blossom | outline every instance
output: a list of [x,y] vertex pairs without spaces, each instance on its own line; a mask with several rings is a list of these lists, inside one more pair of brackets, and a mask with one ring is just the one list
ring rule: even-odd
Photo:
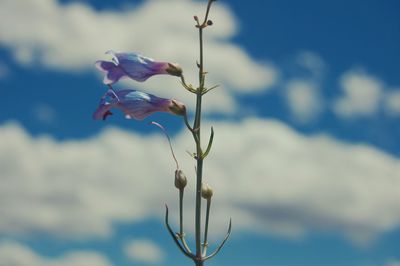
[[98,107],[92,117],[97,120],[101,119],[105,120],[108,116],[112,114],[110,110],[114,108],[120,109],[124,112],[127,119],[133,118],[137,120],[141,120],[156,112],[166,112],[177,115],[184,115],[186,112],[186,108],[184,104],[174,99],[170,99],[160,98],[156,96],[139,91],[130,89],[125,89],[117,90],[109,89],[101,99]]
[[142,82],[146,80],[150,77],[154,75],[161,74],[167,74],[175,76],[181,76],[182,70],[179,65],[166,62],[157,62],[150,58],[140,55],[136,53],[117,53],[112,51],[108,51],[107,54],[111,54],[113,56],[112,61],[106,61],[100,60],[95,63],[96,68],[105,73],[104,84],[113,84],[122,78],[130,78],[137,81]]

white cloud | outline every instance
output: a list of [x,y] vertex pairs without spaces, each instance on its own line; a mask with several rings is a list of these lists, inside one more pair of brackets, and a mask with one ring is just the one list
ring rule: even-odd
[[396,116],[400,115],[400,89],[395,89],[397,90],[392,90],[387,92],[384,97],[384,106],[385,110],[388,114],[392,116]]
[[360,71],[352,70],[343,74],[340,80],[340,84],[343,90],[344,95],[334,103],[334,111],[339,116],[347,118],[363,116],[366,117],[371,116],[377,113],[380,107],[384,88],[382,82],[374,77]]
[[[206,182],[213,186],[215,193],[211,221],[212,238],[225,230],[229,217],[233,218],[235,230],[249,230],[265,233],[274,233],[295,236],[315,230],[338,232],[362,244],[383,232],[399,227],[400,213],[398,188],[400,184],[400,163],[398,159],[369,146],[346,144],[326,136],[303,136],[277,121],[267,121],[256,119],[248,119],[238,124],[218,122],[214,124],[216,133],[213,150],[206,162],[204,172]],[[176,190],[173,186],[173,163],[165,140],[161,134],[140,135],[116,129],[108,129],[98,136],[87,140],[58,142],[48,137],[33,138],[16,124],[7,124],[0,127],[0,167],[1,171],[0,232],[10,235],[24,235],[36,232],[79,238],[111,235],[113,222],[134,222],[150,217],[162,217],[164,202],[170,203],[172,222],[176,219]],[[174,138],[175,150],[189,181],[186,204],[188,232],[192,223],[193,205],[192,199],[194,163],[185,152],[194,147],[188,133],[182,133]]]
[[82,251],[69,253],[58,258],[49,258],[43,257],[37,254],[29,248],[15,242],[0,242],[0,265],[9,266],[69,266],[85,265],[86,266],[111,266],[107,259],[101,255],[94,252]]
[[400,261],[395,259],[391,259],[384,265],[387,266],[400,266]]
[[315,120],[320,114],[322,110],[322,98],[318,90],[317,85],[312,82],[303,80],[294,80],[287,83],[285,92],[286,100],[291,111],[293,116],[301,123],[306,123]]
[[157,244],[150,240],[146,239],[136,239],[127,243],[124,247],[124,251],[127,257],[133,260],[150,264],[159,264],[163,259],[165,255],[161,249]]
[[[178,62],[184,67],[188,82],[198,83],[195,62],[198,58],[198,44],[197,35],[192,15],[204,13],[204,4],[191,0],[178,0],[164,1],[150,0],[133,8],[127,8],[123,11],[96,11],[85,4],[76,2],[64,6],[53,0],[2,0],[0,4],[0,43],[12,51],[16,60],[23,64],[34,66],[38,64],[51,68],[69,71],[79,71],[90,68],[94,71],[93,64],[98,59],[105,58],[104,52],[111,49],[125,51],[140,51],[146,55],[157,59]],[[214,100],[210,102],[208,107],[216,111],[231,112],[235,106],[234,98],[226,89],[244,93],[268,89],[275,83],[278,75],[275,67],[267,63],[254,61],[243,49],[229,41],[238,31],[236,19],[228,7],[221,3],[216,3],[210,13],[215,25],[205,30],[205,65],[210,86],[218,82],[225,88],[213,96]],[[150,88],[154,91],[177,95],[185,94],[173,88],[180,87],[178,80],[164,77],[152,79],[152,83],[136,84],[136,86]],[[189,98],[184,96],[184,101]]]
[[317,54],[311,51],[303,51],[298,54],[296,58],[296,63],[300,66],[310,71],[313,75],[313,77],[317,79],[322,77],[322,76],[326,70],[327,66],[324,60]]

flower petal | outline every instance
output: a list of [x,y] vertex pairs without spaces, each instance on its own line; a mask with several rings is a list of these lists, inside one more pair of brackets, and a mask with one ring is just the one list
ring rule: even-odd
[[108,90],[107,92],[101,99],[98,107],[93,114],[93,119],[98,120],[105,120],[108,116],[112,114],[110,110],[118,103],[118,100],[115,94],[112,90]]
[[124,71],[119,66],[112,62],[98,60],[95,64],[96,68],[100,70],[101,71],[106,73],[103,80],[103,83],[109,85],[109,84],[113,84],[115,83],[126,75]]
[[146,80],[150,77],[154,75],[161,74],[167,74],[175,76],[180,76],[182,73],[182,69],[176,64],[165,62],[159,62],[147,57],[141,55],[137,53],[129,53],[109,51],[105,53],[112,55],[112,62],[105,61],[101,61],[101,60],[96,63],[96,67],[100,70],[106,73],[106,75],[103,82],[106,84],[112,84],[116,82],[121,78],[128,77],[132,79],[137,81],[142,82]]
[[118,107],[128,116],[137,120],[141,120],[145,118],[153,113],[158,112],[168,112],[168,108],[171,104],[171,100],[162,98],[149,94],[140,91],[132,90],[123,90],[116,93],[121,99],[118,103]]
[[166,112],[178,115],[183,115],[186,110],[185,105],[175,100],[162,98],[136,90],[128,89],[124,89],[115,91],[110,88],[102,98],[97,109],[93,115],[93,119],[105,119],[111,114],[110,110],[113,108],[117,108],[124,112],[127,119],[132,119],[141,120],[156,112]]

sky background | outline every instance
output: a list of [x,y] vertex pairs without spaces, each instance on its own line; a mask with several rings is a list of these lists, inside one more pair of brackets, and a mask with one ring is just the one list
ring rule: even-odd
[[[204,178],[214,189],[210,226],[211,249],[223,239],[230,217],[233,221],[232,236],[221,253],[206,265],[343,266],[400,266],[400,260],[400,116],[400,20],[398,13],[400,2],[396,0],[306,1],[280,0],[256,1],[220,0],[212,7],[210,17],[215,24],[205,30],[205,67],[208,72],[207,85],[222,85],[205,96],[203,134],[206,139],[210,126],[216,129],[213,150],[205,163]],[[104,122],[92,120],[92,114],[107,87],[102,84],[102,75],[94,67],[94,61],[111,59],[105,51],[136,51],[161,61],[177,62],[183,67],[187,82],[197,84],[195,62],[198,57],[198,39],[192,15],[203,17],[206,1],[184,0],[107,1],[93,0],[0,0],[0,91],[2,96],[0,123],[0,266],[105,266],[190,265],[190,261],[178,252],[163,225],[164,203],[169,205],[172,224],[177,228],[178,193],[173,185],[175,167],[165,138],[160,130],[148,124],[152,120],[163,124],[170,134],[177,157],[189,181],[185,202],[187,234],[193,245],[194,162],[185,151],[194,151],[193,141],[179,117],[158,113],[143,121],[125,120],[121,112],[116,112]],[[143,83],[123,81],[119,85],[182,101],[193,111],[194,97],[180,86],[179,79],[169,76],[156,76]]]

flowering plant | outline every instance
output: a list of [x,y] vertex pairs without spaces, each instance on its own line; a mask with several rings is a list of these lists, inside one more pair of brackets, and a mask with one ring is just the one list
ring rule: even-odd
[[[192,135],[195,142],[196,151],[193,156],[196,162],[196,187],[195,218],[195,252],[191,251],[185,237],[183,222],[183,201],[184,191],[187,184],[187,179],[183,171],[179,169],[179,165],[176,159],[171,146],[171,150],[177,166],[174,183],[179,192],[179,231],[175,233],[169,224],[168,218],[169,212],[166,205],[165,221],[168,231],[181,252],[193,261],[196,266],[203,266],[205,261],[217,255],[224,245],[231,233],[231,222],[229,222],[228,231],[224,239],[214,252],[208,255],[208,228],[213,190],[209,185],[203,182],[203,163],[211,149],[215,132],[211,127],[211,135],[207,146],[204,151],[201,144],[201,124],[202,96],[216,87],[205,87],[206,73],[204,69],[203,46],[203,31],[214,23],[208,19],[211,6],[216,0],[208,0],[205,17],[201,22],[197,16],[194,17],[199,34],[200,53],[197,65],[199,72],[199,83],[197,87],[186,83],[181,67],[177,64],[168,62],[160,62],[136,53],[118,52],[111,51],[107,52],[113,56],[111,61],[98,60],[95,66],[104,73],[104,82],[109,88],[101,99],[98,107],[93,115],[94,119],[105,119],[112,114],[111,110],[116,108],[122,110],[127,119],[141,120],[156,112],[165,112],[176,115],[182,116],[186,126]],[[184,88],[196,96],[196,106],[193,124],[190,124],[187,114],[186,106],[178,100],[162,98],[146,93],[131,89],[115,89],[111,86],[123,78],[129,78],[142,83],[154,75],[160,74],[169,75],[179,77]],[[202,236],[201,212],[202,208],[202,198],[206,200],[206,213],[204,229],[204,235]],[[158,126],[166,133],[165,129],[158,123],[153,122],[154,125]]]

